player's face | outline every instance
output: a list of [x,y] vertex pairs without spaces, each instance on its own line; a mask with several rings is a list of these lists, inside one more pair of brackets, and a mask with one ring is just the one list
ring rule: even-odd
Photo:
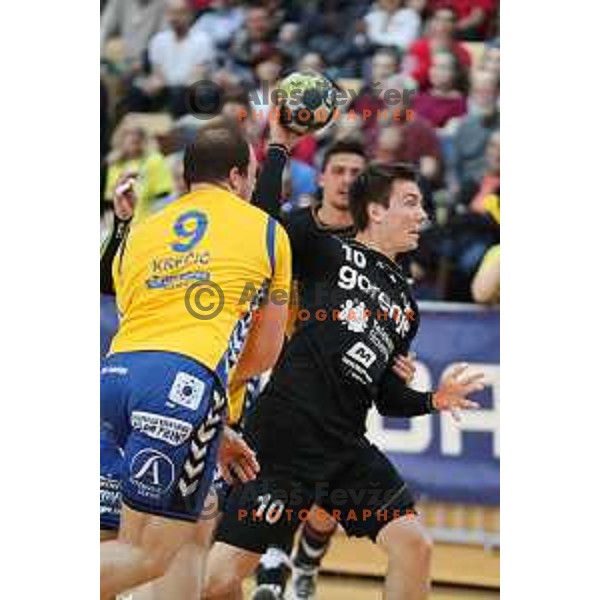
[[364,158],[356,154],[346,153],[341,153],[331,156],[323,173],[320,175],[319,182],[323,189],[323,204],[329,204],[339,210],[348,210],[348,197],[350,186],[365,166],[366,162]]
[[396,180],[393,185],[388,209],[383,208],[380,224],[381,230],[385,239],[390,246],[395,248],[397,252],[406,252],[416,249],[418,246],[421,228],[428,219],[422,205],[422,195],[416,183],[407,181]]

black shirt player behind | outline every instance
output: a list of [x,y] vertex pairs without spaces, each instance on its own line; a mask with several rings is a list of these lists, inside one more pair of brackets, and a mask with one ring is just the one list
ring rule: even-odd
[[[253,552],[262,552],[270,545],[285,545],[293,535],[303,511],[316,502],[341,522],[348,534],[378,539],[379,533],[399,517],[413,509],[414,501],[405,484],[386,457],[364,437],[366,413],[374,402],[382,415],[416,416],[438,410],[476,407],[465,395],[482,387],[479,374],[463,376],[465,365],[443,380],[435,394],[412,391],[394,372],[395,357],[406,354],[419,326],[418,309],[402,271],[393,261],[394,255],[417,247],[420,227],[426,218],[414,170],[406,165],[371,165],[353,183],[350,194],[350,207],[358,232],[354,242],[307,230],[307,252],[297,260],[298,276],[314,283],[315,295],[305,295],[303,309],[308,313],[284,351],[246,429],[262,467],[257,479],[233,491],[217,533],[217,541]],[[216,553],[224,563],[211,565],[222,574],[226,559],[232,575],[222,586],[239,583],[252,562],[239,560],[239,573],[227,547],[221,545]],[[391,536],[395,545],[409,542],[401,534]],[[426,566],[411,578],[428,578]],[[345,490],[344,500],[330,492]],[[411,535],[421,536],[418,526]]]
[[309,207],[293,210],[284,216],[280,212],[280,200],[282,185],[282,174],[289,155],[288,147],[293,143],[289,134],[276,123],[271,123],[271,134],[274,140],[287,143],[273,143],[269,145],[257,184],[254,203],[280,221],[287,230],[292,248],[294,278],[298,284],[300,300],[299,305],[303,307],[303,298],[305,291],[310,294],[311,278],[306,278],[301,263],[308,254],[314,252],[313,244],[314,236],[335,234],[344,238],[352,237],[355,232],[354,224],[348,203],[348,195],[351,184],[367,164],[365,147],[359,142],[354,140],[339,140],[328,147],[324,155],[319,181],[322,192],[322,199]]

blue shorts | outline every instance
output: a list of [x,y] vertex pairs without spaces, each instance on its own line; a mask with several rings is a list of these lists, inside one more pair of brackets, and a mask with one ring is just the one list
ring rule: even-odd
[[179,354],[166,352],[133,352],[113,354],[101,362],[101,443],[100,504],[102,529],[118,529],[121,501],[136,511],[194,522],[200,515],[215,469],[218,447],[226,410],[226,397],[216,376],[198,362]]

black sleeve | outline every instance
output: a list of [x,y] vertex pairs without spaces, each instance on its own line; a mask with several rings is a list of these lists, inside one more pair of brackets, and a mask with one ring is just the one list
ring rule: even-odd
[[131,220],[121,220],[114,214],[113,226],[109,237],[104,244],[101,251],[100,268],[100,293],[113,295],[115,294],[114,285],[112,274],[112,264],[116,255],[120,245],[126,234]]
[[432,396],[432,392],[420,392],[410,389],[390,368],[384,374],[375,403],[378,411],[382,416],[397,417],[413,417],[432,413],[436,411],[433,405]]
[[280,221],[280,200],[282,192],[282,180],[283,172],[289,155],[287,150],[284,146],[277,144],[270,144],[267,149],[266,157],[261,167],[254,193],[252,199],[252,203],[266,212],[272,217]]

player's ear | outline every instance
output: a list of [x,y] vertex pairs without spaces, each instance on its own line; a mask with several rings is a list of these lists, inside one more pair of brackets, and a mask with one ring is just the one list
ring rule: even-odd
[[239,171],[238,167],[233,167],[229,173],[229,181],[230,185],[235,193],[239,195],[243,188],[243,183],[241,175]]
[[369,219],[369,224],[373,223],[377,224],[381,223],[384,219],[387,211],[386,207],[378,203],[371,202],[367,206],[367,211]]
[[324,175],[321,171],[318,175],[318,185],[321,189],[324,185]]

